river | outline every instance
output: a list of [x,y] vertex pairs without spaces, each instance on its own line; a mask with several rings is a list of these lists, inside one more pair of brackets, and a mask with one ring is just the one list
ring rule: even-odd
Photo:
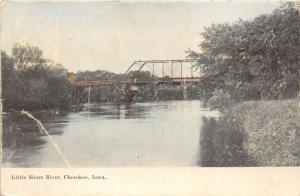
[[[85,110],[77,112],[60,113],[54,112],[36,112],[33,115],[42,122],[45,127],[59,147],[65,158],[69,162],[72,167],[131,167],[158,166],[162,167],[167,166],[196,166],[199,160],[200,138],[200,131],[202,124],[202,117],[217,116],[217,112],[209,111],[203,108],[200,101],[192,101],[163,101],[148,103],[136,103],[129,105],[124,105],[118,106],[111,104],[94,104],[86,105]],[[3,113],[3,167],[64,167],[66,166],[48,136],[39,134],[36,123],[33,120],[19,114]]]

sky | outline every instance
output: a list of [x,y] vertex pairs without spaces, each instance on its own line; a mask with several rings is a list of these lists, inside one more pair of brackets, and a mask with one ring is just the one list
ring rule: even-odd
[[75,72],[79,70],[106,70],[122,74],[134,60],[164,59],[180,59],[186,56],[185,51],[189,48],[196,50],[201,40],[200,34],[206,26],[216,23],[233,22],[240,18],[252,20],[257,15],[270,13],[281,4],[277,2],[234,2],[229,2],[75,2],[7,2],[2,4],[1,11],[1,48],[9,54],[14,44],[18,42],[23,43],[29,43],[42,49],[44,57],[61,64],[69,70]]

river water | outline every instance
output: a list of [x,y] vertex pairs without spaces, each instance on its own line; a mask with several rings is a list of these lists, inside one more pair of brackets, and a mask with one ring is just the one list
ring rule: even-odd
[[[209,111],[201,107],[201,101],[163,101],[151,103],[139,103],[118,106],[111,104],[103,104],[99,105],[91,104],[86,106],[85,110],[77,112],[60,113],[54,112],[41,112],[32,114],[41,121],[53,139],[58,145],[65,158],[69,162],[72,167],[120,167],[167,166],[196,166],[199,160],[200,140],[200,131],[202,124],[202,117],[217,116],[217,112]],[[3,113],[3,167],[64,167],[66,166],[48,136],[39,134],[37,126],[33,120],[19,114]]]

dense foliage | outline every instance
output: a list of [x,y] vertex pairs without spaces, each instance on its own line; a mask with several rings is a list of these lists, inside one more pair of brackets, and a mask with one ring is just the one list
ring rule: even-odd
[[122,78],[122,74],[118,74],[107,71],[101,70],[97,70],[95,71],[78,71],[76,74],[76,80],[89,80],[87,81],[96,80],[110,80]]
[[240,20],[232,24],[214,24],[207,28],[202,34],[203,40],[199,46],[200,52],[188,50],[188,57],[199,60],[197,64],[205,74],[205,78],[201,84],[202,94],[211,97],[214,91],[222,89],[232,97],[240,99],[282,99],[296,96],[299,89],[300,61],[299,62],[300,40],[300,15],[294,3],[286,3],[271,13],[273,14],[257,16],[253,21]]
[[[153,76],[151,73],[150,71],[131,71],[127,73],[126,77],[128,78],[137,79],[141,79],[145,80],[149,79],[153,79]],[[158,77],[156,76],[154,76],[154,77]]]
[[32,46],[28,44],[24,45],[20,44],[16,44],[13,48],[11,57],[4,52],[1,52],[2,94],[4,109],[23,109],[32,110],[58,107],[60,108],[69,106],[70,100],[70,90],[69,83],[67,79],[67,70],[60,65],[52,61],[43,58],[42,50],[37,47]]
[[96,80],[122,80],[130,78],[133,79],[152,79],[153,77],[149,71],[131,71],[126,74],[127,75],[121,74],[117,74],[112,72],[101,70],[98,70],[94,71],[78,71],[76,74],[76,80],[85,80],[89,81]]

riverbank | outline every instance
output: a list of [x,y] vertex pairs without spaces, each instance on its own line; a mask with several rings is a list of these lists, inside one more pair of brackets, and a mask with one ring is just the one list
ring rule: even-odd
[[238,121],[242,123],[247,138],[245,139],[244,150],[251,160],[256,166],[300,166],[300,125],[299,100],[295,99],[289,99],[291,100],[277,101],[248,101],[239,103],[231,107],[229,111]]

